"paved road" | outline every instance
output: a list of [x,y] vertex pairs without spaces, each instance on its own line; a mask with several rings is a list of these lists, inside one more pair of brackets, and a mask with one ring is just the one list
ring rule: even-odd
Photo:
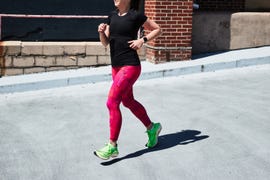
[[265,180],[270,178],[270,94],[270,65],[257,66],[175,77],[138,81],[134,90],[138,100],[144,104],[152,120],[161,122],[163,126],[158,147],[149,151],[144,146],[147,140],[144,127],[140,123],[130,112],[123,107],[123,124],[119,142],[119,148],[120,154],[118,158],[110,161],[102,161],[95,157],[92,152],[97,148],[102,147],[107,140],[108,134],[108,113],[105,105],[107,93],[110,83],[106,82],[46,90],[0,95],[0,180],[80,180],[99,179],[158,180],[173,179],[194,180],[199,179],[214,180],[218,179],[231,180]]

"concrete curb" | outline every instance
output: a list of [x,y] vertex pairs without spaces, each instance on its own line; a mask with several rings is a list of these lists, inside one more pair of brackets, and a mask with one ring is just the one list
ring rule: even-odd
[[268,57],[253,58],[247,59],[242,59],[234,61],[223,62],[199,64],[191,66],[180,67],[178,68],[166,69],[157,71],[149,72],[143,72],[140,79],[148,79],[164,77],[176,76],[192,74],[196,73],[211,72],[215,72],[213,71],[228,69],[246,67],[250,66],[259,65],[270,64],[270,56],[266,56]]
[[[0,94],[9,93],[29,91],[62,87],[91,83],[96,83],[100,82],[111,81],[110,66],[105,67],[88,69],[84,69],[84,71],[88,71],[87,73],[83,73],[79,70],[73,70],[72,73],[62,72],[58,72],[46,73],[27,75],[8,77],[0,78]],[[261,57],[238,59],[233,58],[228,60],[211,60],[203,58],[196,60],[180,62],[175,62],[155,65],[147,62],[142,63],[143,70],[139,80],[142,80],[165,77],[185,75],[197,73],[207,72],[211,72],[219,70],[238,68],[256,65],[270,64],[270,55],[266,55],[268,56]],[[24,81],[21,79],[26,77],[31,80]],[[65,73],[63,74],[59,77],[59,73]],[[144,70],[144,66],[146,66],[146,70]],[[12,79],[12,83],[8,81]]]

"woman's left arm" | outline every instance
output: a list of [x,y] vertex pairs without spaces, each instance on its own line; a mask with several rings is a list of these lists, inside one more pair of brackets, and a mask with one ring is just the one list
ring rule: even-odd
[[147,38],[147,41],[150,41],[158,37],[161,33],[161,29],[159,25],[154,21],[149,19],[148,17],[146,21],[143,25],[143,26],[146,30],[150,30],[150,33],[145,36],[144,37],[137,40],[135,40],[129,41],[130,45],[130,47],[136,50],[142,47],[143,43],[145,42],[144,38]]
[[148,18],[146,22],[143,25],[143,26],[146,30],[150,30],[150,33],[145,36],[146,37],[148,41],[150,41],[158,37],[161,33],[161,29],[160,27],[155,21],[151,20]]

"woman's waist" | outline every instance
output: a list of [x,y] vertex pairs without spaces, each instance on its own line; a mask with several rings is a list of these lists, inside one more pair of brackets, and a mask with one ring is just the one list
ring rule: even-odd
[[130,36],[118,35],[116,36],[110,35],[110,39],[109,37],[110,41],[114,40],[112,41],[129,41],[137,39],[135,38],[137,37]]

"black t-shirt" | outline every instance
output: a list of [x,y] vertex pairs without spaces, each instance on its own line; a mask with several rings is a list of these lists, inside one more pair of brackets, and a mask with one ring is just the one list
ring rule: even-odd
[[137,51],[129,47],[131,45],[127,42],[129,41],[138,39],[137,38],[138,30],[144,23],[147,19],[145,15],[133,10],[130,10],[127,14],[123,16],[119,16],[117,11],[112,12],[110,16],[108,18],[108,25],[110,25],[110,36],[109,38],[110,44],[111,62],[112,66],[136,65],[140,65],[140,61],[138,56]]

